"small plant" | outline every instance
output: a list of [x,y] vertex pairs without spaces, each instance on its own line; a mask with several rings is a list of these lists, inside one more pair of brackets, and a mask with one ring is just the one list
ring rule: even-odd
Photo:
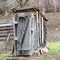
[[0,59],[6,59],[11,53],[11,51],[9,51],[5,53],[1,53],[0,55]]

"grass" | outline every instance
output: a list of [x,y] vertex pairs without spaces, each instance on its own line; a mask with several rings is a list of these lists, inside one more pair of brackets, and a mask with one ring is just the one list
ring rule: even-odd
[[53,55],[54,54],[58,53],[60,50],[60,41],[56,42],[54,42],[48,43],[49,50],[49,54]]
[[54,55],[60,51],[60,41],[56,42],[50,42],[52,43],[48,42],[48,44],[47,44],[49,49],[49,53],[46,55],[36,59],[39,60],[55,60],[55,58],[53,58],[53,54]]
[[0,59],[6,59],[8,55],[9,56],[11,53],[11,51],[7,51],[9,52],[1,53],[0,55]]
[[[56,42],[50,42],[52,43],[48,42],[48,44],[47,44],[49,49],[49,53],[45,56],[40,56],[42,57],[35,59],[38,60],[43,60],[47,58],[47,59],[54,60],[52,56],[53,55],[59,52],[60,50],[60,41]],[[10,55],[11,51],[8,51],[8,52],[0,54],[0,58],[6,59],[6,57]]]

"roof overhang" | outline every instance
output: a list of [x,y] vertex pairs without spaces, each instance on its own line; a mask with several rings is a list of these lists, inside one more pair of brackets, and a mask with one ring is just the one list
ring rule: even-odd
[[19,13],[30,12],[34,12],[38,11],[39,13],[40,14],[42,14],[41,15],[45,21],[48,21],[45,16],[41,13],[39,12],[40,11],[38,7],[34,6],[30,7],[26,7],[15,10],[14,13]]
[[14,13],[18,13],[27,12],[35,11],[39,11],[39,9],[38,8],[33,6],[34,7],[25,7],[15,10]]

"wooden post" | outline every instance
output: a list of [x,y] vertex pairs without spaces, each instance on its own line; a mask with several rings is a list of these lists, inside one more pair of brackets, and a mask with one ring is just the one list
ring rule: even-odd
[[7,47],[7,45],[10,37],[10,33],[9,33],[6,40],[5,47],[6,49]]
[[43,43],[44,41],[44,23],[43,25],[44,21],[43,23],[43,16],[42,18],[42,44],[45,44]]
[[38,22],[39,26],[39,45],[41,48],[42,40],[42,18],[40,14],[39,15],[39,24]]
[[[30,26],[29,24],[30,30],[29,29],[30,35],[30,39],[29,37],[30,41],[29,40],[30,44],[30,50],[31,48],[31,15],[30,17],[30,24],[29,22]],[[30,53],[31,55],[31,52]]]
[[17,29],[15,25],[17,24],[15,21],[16,18],[17,20],[17,16],[16,14],[14,18],[13,16],[13,21],[14,33],[14,47],[13,45],[14,49],[13,47],[14,53],[14,55],[17,56],[17,38],[16,34],[18,33],[15,32],[18,32],[14,29],[16,28]]
[[39,16],[38,15],[38,11],[36,12],[37,24],[37,33],[38,37],[37,35],[38,41],[38,47],[40,47],[39,44],[39,29],[38,25],[39,21],[38,22]]

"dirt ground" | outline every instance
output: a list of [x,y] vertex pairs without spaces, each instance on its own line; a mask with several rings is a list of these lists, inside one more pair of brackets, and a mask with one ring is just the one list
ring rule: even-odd
[[45,14],[46,18],[48,19],[47,26],[47,41],[51,42],[54,41],[52,42],[56,41],[60,41],[60,12],[55,12],[57,13],[49,13]]
[[[45,14],[46,18],[48,19],[47,26],[47,41],[52,42],[60,41],[60,12],[55,12],[57,13],[49,13]],[[51,60],[60,60],[60,52],[56,53],[58,54],[53,55],[53,59]],[[49,60],[49,59],[48,58],[48,60]]]
[[56,53],[58,54],[52,55],[53,56],[47,55],[37,56],[25,57],[15,57],[11,58],[11,57],[6,60],[60,60],[60,52]]
[[60,60],[60,52],[58,52],[54,57],[55,60]]

